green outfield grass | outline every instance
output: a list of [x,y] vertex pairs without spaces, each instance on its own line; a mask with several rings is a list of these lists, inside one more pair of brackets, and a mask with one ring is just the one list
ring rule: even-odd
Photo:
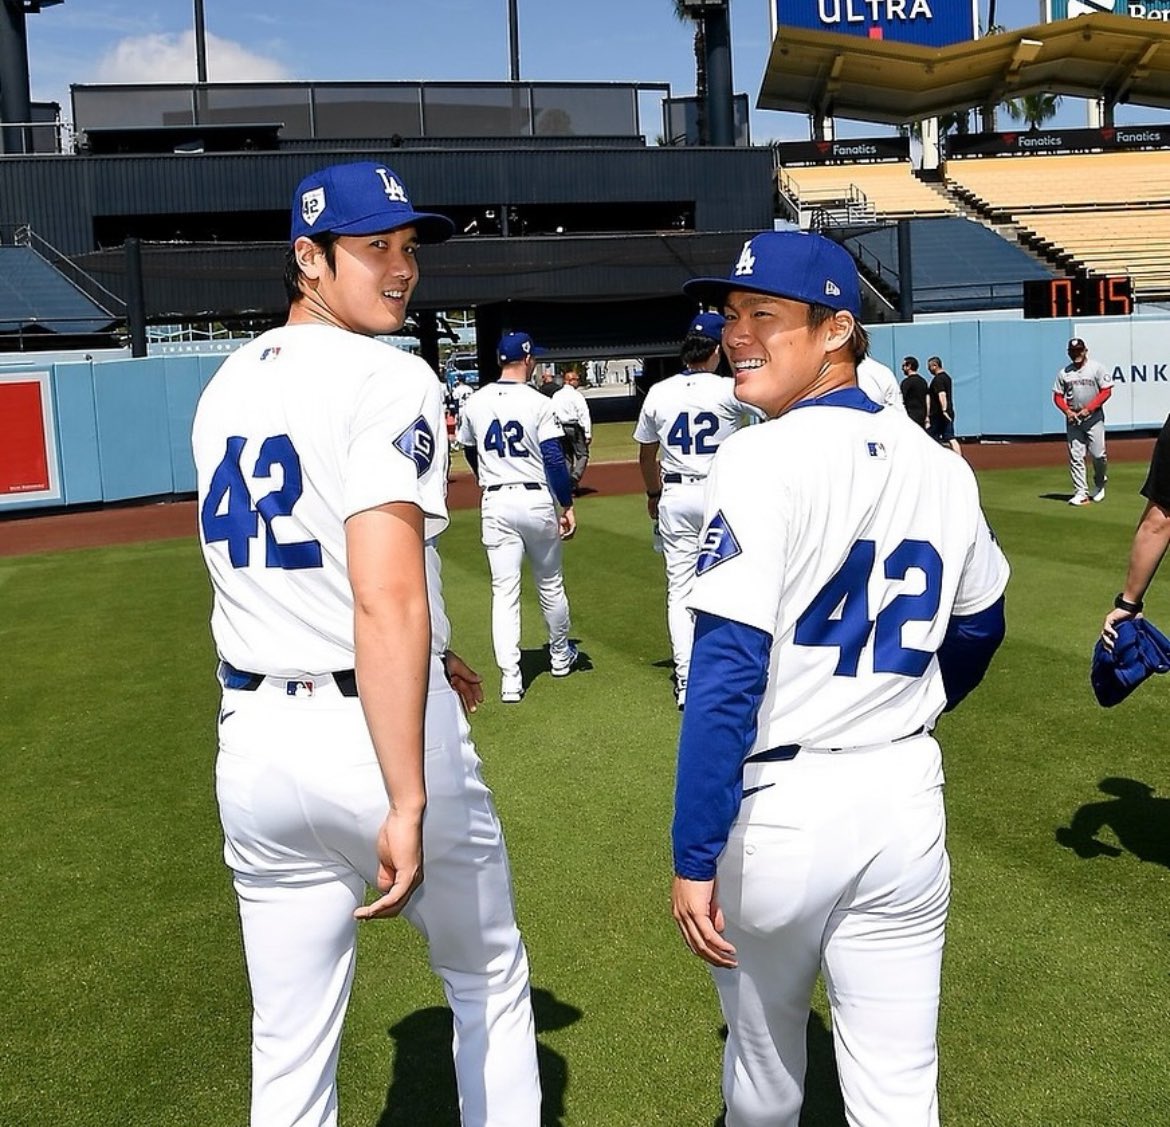
[[[0,881],[0,1122],[7,1127],[237,1127],[246,1120],[248,1004],[233,898],[221,857],[212,783],[216,689],[207,621],[209,590],[193,543],[165,543],[0,560],[0,645],[7,659],[0,683],[0,751],[5,772]],[[1009,638],[984,686],[942,726],[954,884],[941,1024],[941,1110],[949,1127],[1151,1127],[1168,1123],[1170,828],[1163,678],[1109,712],[1096,707],[1086,682],[1090,647],[1123,574],[1143,467],[1113,465],[1107,503],[1077,510],[1044,495],[1068,496],[1060,469],[982,474],[987,512],[1010,559]],[[485,672],[490,699],[472,724],[507,830],[534,980],[549,1123],[595,1127],[711,1127],[717,1116],[721,1018],[705,969],[684,951],[668,913],[668,828],[677,719],[670,690],[661,559],[652,552],[641,498],[584,498],[565,566],[575,632],[588,659],[574,676],[553,683],[539,654],[539,614],[526,591],[524,637],[536,675],[521,706],[500,706],[489,641],[489,596],[476,512],[457,512],[442,545],[456,647]],[[454,1127],[443,996],[409,927],[395,922],[363,930],[358,975],[341,1061],[343,1127]],[[810,1017],[811,1062],[805,1125],[841,1126],[823,997]],[[1082,859],[1055,836],[1081,808],[1099,802],[1112,824],[1099,835],[1121,854]],[[1153,621],[1170,627],[1170,581],[1147,600]],[[1102,792],[1107,778],[1130,780],[1126,798]]]

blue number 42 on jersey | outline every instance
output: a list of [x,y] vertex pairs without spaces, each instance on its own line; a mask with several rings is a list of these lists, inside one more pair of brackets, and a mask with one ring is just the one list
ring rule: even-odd
[[241,436],[228,437],[224,456],[214,472],[200,510],[200,518],[204,541],[208,544],[226,542],[232,567],[241,568],[249,566],[252,540],[258,535],[259,520],[264,520],[267,567],[294,570],[322,567],[321,544],[315,539],[280,544],[273,535],[272,522],[276,517],[290,515],[303,490],[303,479],[300,459],[287,433],[264,439],[252,472],[253,478],[271,478],[275,467],[281,469],[282,485],[262,497],[253,505],[241,465],[246,439]]

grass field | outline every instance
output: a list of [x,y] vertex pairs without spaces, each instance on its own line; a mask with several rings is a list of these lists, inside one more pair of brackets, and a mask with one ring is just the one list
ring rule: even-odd
[[[223,866],[212,789],[216,689],[207,621],[209,590],[193,543],[165,543],[0,560],[0,644],[8,662],[0,686],[0,751],[6,776],[0,846],[8,860],[0,874],[0,1122],[7,1127],[237,1127],[246,1120],[248,1004],[231,889]],[[949,839],[955,874],[940,1035],[942,1120],[953,1127],[1150,1127],[1168,1123],[1170,807],[1161,679],[1108,713],[1094,705],[1086,677],[1091,644],[1122,577],[1143,467],[1113,465],[1107,503],[1077,510],[1045,495],[1068,493],[1059,469],[982,474],[986,508],[1013,565],[1008,639],[983,687],[939,728],[948,776]],[[474,719],[474,731],[505,822],[533,971],[548,1123],[589,1127],[710,1126],[717,1116],[721,1016],[704,968],[685,952],[667,912],[669,812],[677,719],[670,692],[660,558],[652,552],[641,498],[582,500],[579,537],[567,549],[567,582],[586,667],[563,682],[538,674],[521,706],[501,707],[490,655],[488,586],[475,512],[457,513],[442,546],[457,648],[486,672],[490,700]],[[340,1070],[343,1127],[451,1127],[456,1124],[442,995],[408,926],[395,922],[365,929]],[[810,1016],[811,1061],[805,1125],[841,1126],[823,998]],[[1119,854],[1082,858],[1055,836],[1084,807],[1109,823],[1100,834]],[[1153,621],[1170,626],[1170,584],[1148,599]],[[541,641],[534,601],[525,601],[525,643],[535,651]]]

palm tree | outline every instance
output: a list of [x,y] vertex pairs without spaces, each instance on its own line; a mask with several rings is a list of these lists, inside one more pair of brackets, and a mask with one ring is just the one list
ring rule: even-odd
[[[704,26],[701,20],[694,20],[695,27],[694,42],[694,50],[696,69],[697,124],[700,144],[704,144],[707,139],[707,117],[706,113],[707,91],[707,76]],[[682,22],[692,22],[692,16],[688,13],[685,0],[671,0],[675,17]]]
[[1004,106],[1012,120],[1025,122],[1030,130],[1035,130],[1054,117],[1062,100],[1061,96],[1048,93],[1033,93],[1014,99],[1005,100]]

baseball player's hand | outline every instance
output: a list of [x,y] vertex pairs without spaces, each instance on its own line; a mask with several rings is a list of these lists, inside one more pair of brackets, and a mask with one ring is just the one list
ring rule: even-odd
[[1109,612],[1104,621],[1101,634],[1101,639],[1106,650],[1111,652],[1117,639],[1117,624],[1125,620],[1141,616],[1118,608]]
[[376,844],[378,859],[377,888],[383,895],[370,904],[358,908],[353,915],[359,920],[394,917],[400,913],[423,878],[422,859],[422,813],[401,813],[391,808],[381,827]]
[[647,496],[647,510],[649,518],[653,521],[657,521],[659,517],[660,496]]
[[574,509],[571,507],[562,511],[559,520],[559,526],[560,538],[563,540],[571,539],[574,535],[576,530],[576,523]]
[[715,896],[715,881],[695,881],[675,876],[672,888],[672,907],[674,918],[688,947],[695,954],[714,967],[732,968],[737,967],[735,947],[723,938],[724,918]]
[[447,679],[458,695],[466,712],[473,713],[484,699],[482,684],[482,677],[473,670],[453,651],[447,650],[444,659],[444,665]]

